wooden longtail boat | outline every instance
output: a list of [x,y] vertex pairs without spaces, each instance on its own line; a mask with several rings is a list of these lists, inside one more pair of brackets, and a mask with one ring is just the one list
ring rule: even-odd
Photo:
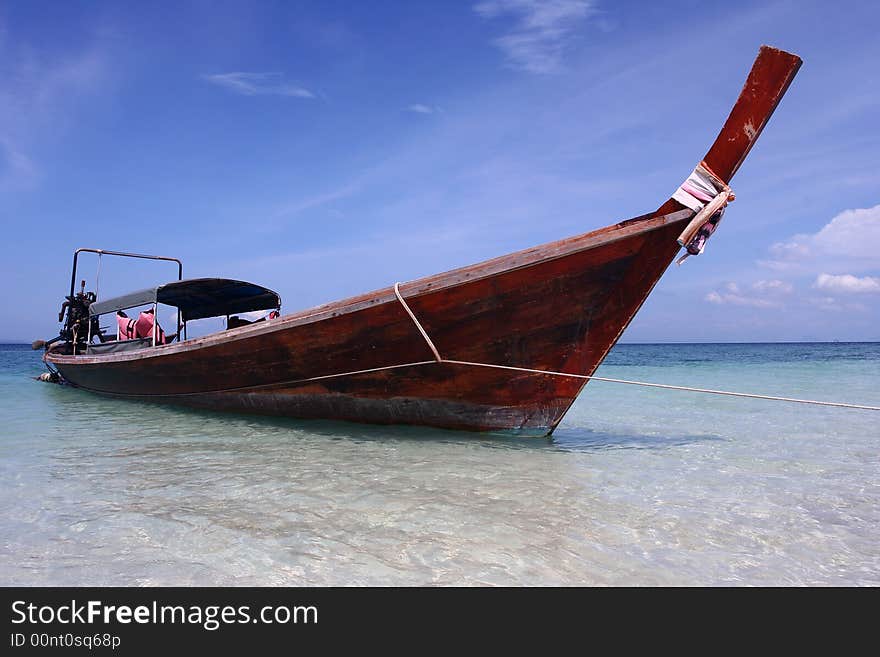
[[[44,359],[55,377],[85,390],[115,396],[230,411],[375,423],[421,425],[477,431],[508,431],[550,435],[636,313],[683,245],[697,253],[719,219],[730,190],[727,185],[752,147],[802,63],[796,55],[763,46],[726,123],[700,165],[676,194],[656,211],[588,233],[285,316],[167,345],[148,339],[93,344],[92,330],[97,331],[97,316],[131,302],[178,305],[183,319],[270,307],[277,299],[272,292],[251,284],[217,279],[177,282],[120,300],[94,302],[89,292],[74,296],[72,275],[66,330],[47,347]],[[699,183],[714,187],[701,198]]]

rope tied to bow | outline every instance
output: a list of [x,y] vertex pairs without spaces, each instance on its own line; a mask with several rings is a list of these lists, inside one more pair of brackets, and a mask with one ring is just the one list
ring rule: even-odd
[[415,366],[442,364],[488,368],[513,372],[579,379],[585,381],[595,380],[613,383],[708,394],[823,406],[874,411],[880,411],[880,407],[868,405],[796,398],[701,388],[613,378],[564,372],[459,360],[445,358],[441,356],[435,344],[400,292],[400,282],[393,285],[395,296],[434,355],[434,360],[413,362],[312,378],[306,380],[315,380]]

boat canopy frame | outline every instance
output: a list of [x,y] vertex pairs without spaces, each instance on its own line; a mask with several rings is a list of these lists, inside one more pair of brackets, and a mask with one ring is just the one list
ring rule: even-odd
[[[79,248],[74,251],[71,274],[70,297],[74,296],[79,253],[94,253],[98,255],[98,270],[96,276],[96,294],[100,283],[100,261],[103,255],[173,262],[177,264],[178,276],[177,280],[104,300],[96,300],[89,305],[89,317],[95,317],[112,312],[133,308],[144,305],[152,305],[155,318],[159,303],[177,308],[177,335],[183,334],[186,340],[186,321],[226,315],[227,321],[232,314],[267,310],[281,311],[281,298],[277,292],[256,284],[235,279],[209,278],[183,279],[183,263],[179,258],[91,248]],[[152,346],[156,346],[158,335],[158,321],[153,322]],[[92,339],[90,322],[89,327],[88,344]]]
[[[78,258],[80,253],[94,253],[98,255],[98,265],[95,282],[95,294],[96,300],[99,293],[100,285],[101,261],[104,255],[141,259],[166,261],[176,263],[178,267],[178,281],[183,280],[183,264],[181,260],[175,257],[136,253],[84,247],[79,247],[74,252],[71,272],[70,293],[68,298],[72,301],[74,297],[78,266]],[[87,343],[91,345],[92,335],[91,321],[89,324]],[[181,328],[181,315],[178,309],[177,330],[179,336]],[[157,339],[156,323],[155,321],[152,341],[154,347]],[[72,353],[76,354],[76,345],[74,344]],[[90,317],[97,314],[90,312]],[[86,282],[83,279],[83,290]],[[183,324],[185,334],[185,321]]]
[[[100,264],[100,258],[105,255],[144,259],[168,261],[177,263],[178,267],[178,280],[183,280],[183,264],[181,260],[177,258],[166,256],[152,255],[92,248],[77,248],[74,252],[71,274],[70,293],[71,298],[74,295],[78,264],[78,257],[80,253],[94,253],[98,255]],[[100,266],[96,278],[96,294],[100,281]]]

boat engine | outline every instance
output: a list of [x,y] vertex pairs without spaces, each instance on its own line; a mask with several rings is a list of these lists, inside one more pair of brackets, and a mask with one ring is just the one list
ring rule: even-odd
[[96,293],[85,291],[85,280],[82,280],[80,292],[74,295],[65,297],[59,316],[59,322],[64,321],[64,325],[60,332],[60,338],[67,343],[78,346],[85,346],[89,338],[89,322],[91,322],[91,336],[100,336],[100,330],[97,317],[89,318],[89,307],[96,299]]

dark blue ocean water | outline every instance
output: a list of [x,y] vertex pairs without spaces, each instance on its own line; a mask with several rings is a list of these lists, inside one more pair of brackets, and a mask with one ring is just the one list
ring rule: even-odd
[[[508,439],[423,429],[374,427],[205,413],[100,398],[78,390],[32,381],[43,370],[37,354],[24,345],[0,345],[0,555],[0,584],[257,584],[880,584],[880,413],[720,397],[594,382],[589,384],[552,439]],[[598,373],[602,376],[779,395],[880,405],[880,345],[856,343],[814,344],[618,345]]]

